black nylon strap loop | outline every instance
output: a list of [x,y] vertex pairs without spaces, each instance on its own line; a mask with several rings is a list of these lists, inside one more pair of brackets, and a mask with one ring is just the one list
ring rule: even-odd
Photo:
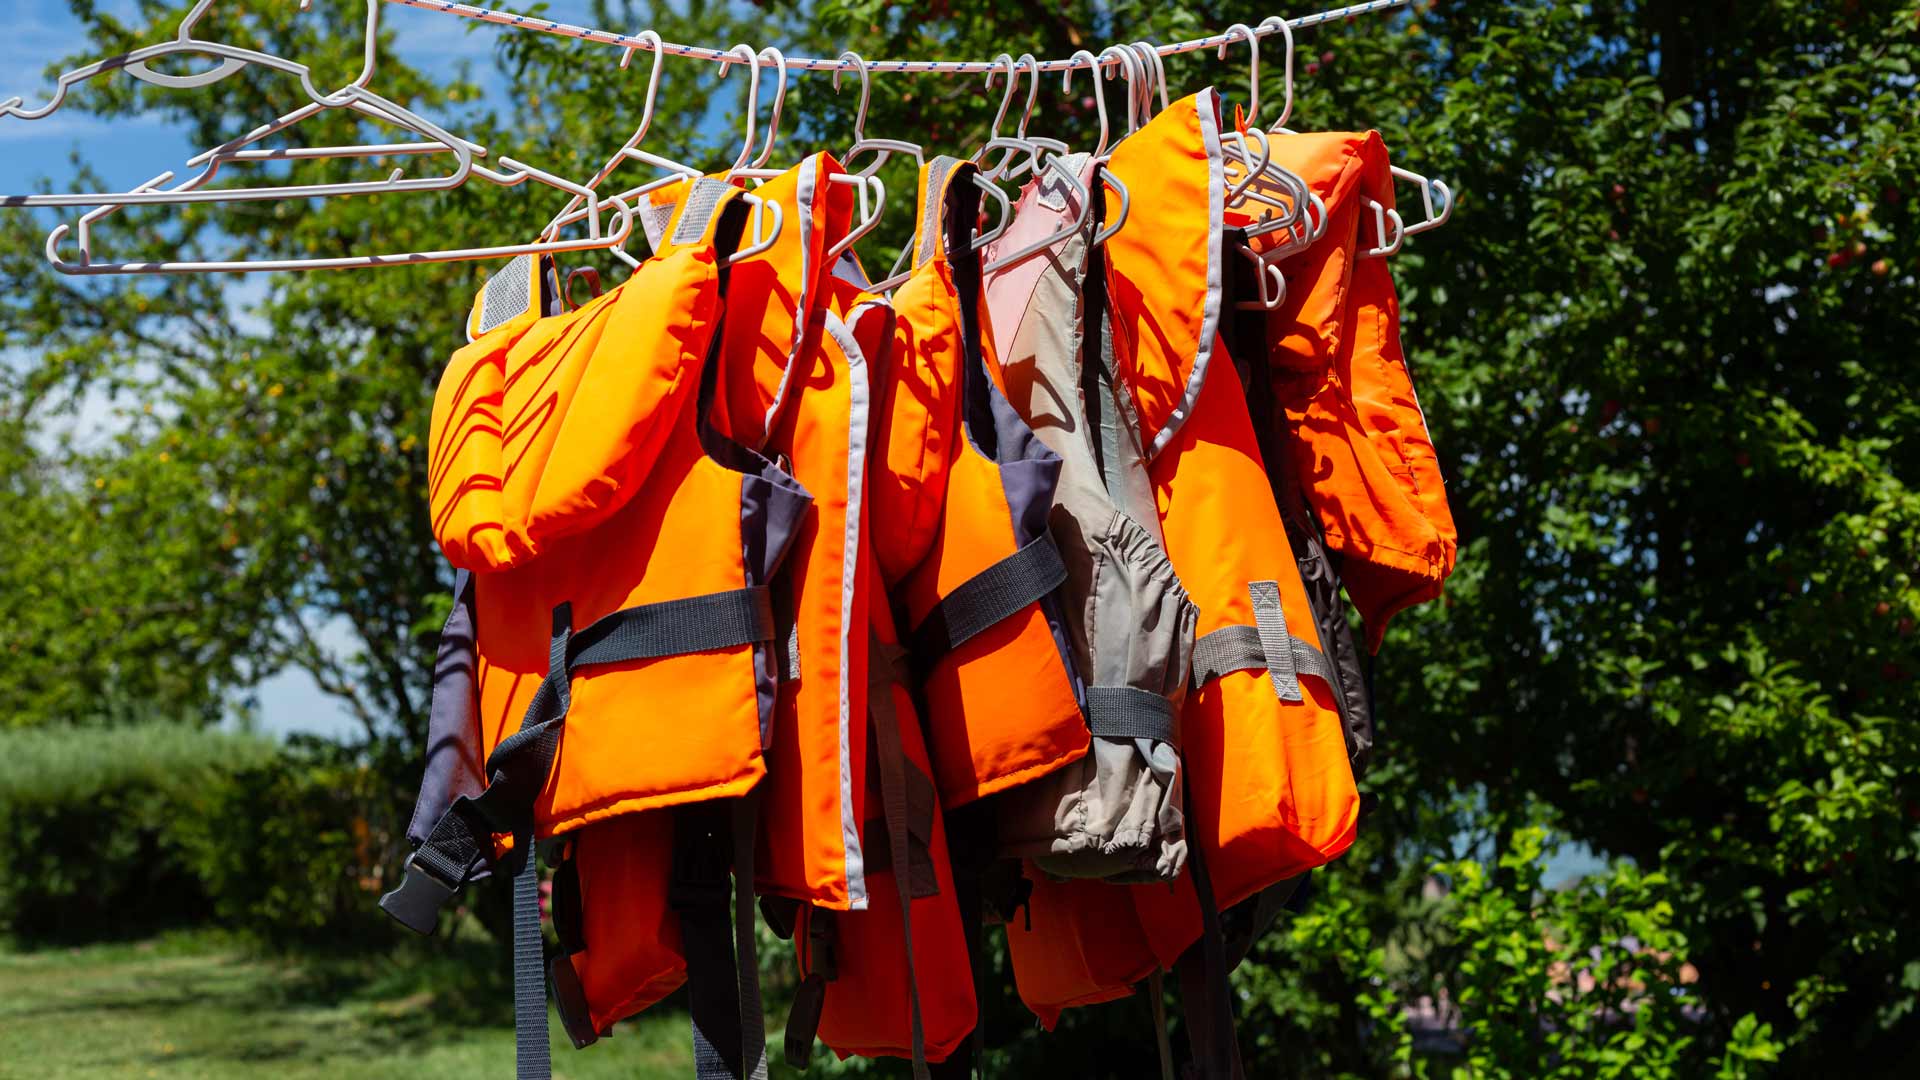
[[438,912],[491,854],[492,835],[532,832],[534,804],[551,771],[570,703],[570,678],[583,667],[730,648],[772,640],[774,627],[770,589],[754,587],[643,605],[610,613],[576,634],[571,629],[571,604],[558,604],[553,612],[549,671],[534,694],[519,730],[497,745],[486,761],[488,788],[478,797],[460,797],[437,821],[427,840],[410,858],[402,886],[382,897],[381,908],[416,932],[431,933]]
[[910,634],[915,662],[928,666],[981,632],[1045,597],[1066,580],[1067,571],[1050,533],[1045,533],[961,584],[937,604]]
[[1089,686],[1086,691],[1088,725],[1091,735],[1112,739],[1148,739],[1178,747],[1177,720],[1172,702],[1163,696],[1136,687],[1124,686]]

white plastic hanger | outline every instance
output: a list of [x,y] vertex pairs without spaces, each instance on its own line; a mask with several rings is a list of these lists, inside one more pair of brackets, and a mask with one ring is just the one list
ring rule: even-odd
[[[628,189],[608,199],[640,201],[659,188],[678,183],[689,183],[702,177],[700,171],[677,161],[639,149],[654,112],[664,50],[658,48],[659,36],[650,30],[635,36],[657,46],[641,123],[632,136],[597,175],[596,183],[605,178],[621,160],[633,160],[666,170],[670,174]],[[747,192],[741,196],[752,208],[753,243],[736,250],[725,262],[729,265],[771,249],[784,226],[784,211],[780,204]],[[750,45],[738,44],[728,51],[730,59],[723,63],[717,76],[724,78],[734,63],[745,63],[749,69],[742,150],[735,160],[736,167],[743,167],[754,151],[759,95],[758,55]],[[559,229],[591,217],[589,208],[571,206],[551,221],[542,236],[551,236]],[[609,247],[609,252],[635,270],[642,263],[626,251],[623,242]],[[630,49],[623,56],[623,65],[630,57]]]
[[[451,134],[366,89],[376,66],[378,0],[369,0],[363,69],[353,82],[334,95],[316,95],[306,66],[290,65],[315,101],[241,137],[196,156],[189,164],[206,164],[205,170],[167,189],[175,174],[169,170],[124,193],[79,196],[51,205],[96,205],[77,222],[78,261],[67,260],[59,250],[72,229],[63,223],[49,233],[44,253],[59,272],[78,275],[149,273],[172,274],[365,267],[492,258],[592,249],[621,241],[631,231],[632,209],[622,200],[610,200],[619,217],[611,235],[601,233],[602,204],[590,191],[545,171],[503,157],[497,170],[476,164],[472,158],[486,154],[485,148]],[[459,184],[475,175],[502,186],[517,186],[531,179],[558,189],[589,196],[591,223],[586,238],[564,242],[437,249],[420,252],[308,259],[132,262],[95,261],[92,230],[100,220],[126,205],[341,196],[375,191],[442,190]],[[256,188],[210,189],[205,187],[227,162],[377,156],[395,153],[453,153],[461,163],[455,176],[407,181],[397,169],[385,180]],[[246,146],[328,108],[347,107],[377,120],[416,128],[434,137],[430,143],[296,148],[285,150],[247,150]],[[170,51],[193,52],[206,45],[189,35],[212,1],[204,0],[191,11]],[[254,61],[244,57],[230,57],[213,71],[182,77],[202,86],[225,77]],[[32,115],[46,115],[70,87],[98,65],[90,65],[72,79],[63,78],[54,104]],[[283,60],[267,66],[288,71]],[[166,53],[136,49],[149,57]]]
[[[843,63],[850,62],[856,66],[860,80],[860,97],[854,125],[854,140],[841,160],[843,164],[858,176],[872,177],[896,152],[910,157],[916,162],[916,168],[925,167],[925,148],[920,144],[894,139],[874,139],[866,136],[865,127],[871,95],[871,64],[852,51],[844,51],[837,59]],[[857,155],[870,152],[877,155],[873,163],[863,170],[852,170],[851,163]],[[832,77],[832,87],[838,93],[843,68],[835,68]]]
[[[860,221],[827,251],[827,259],[834,260],[878,225],[885,205],[885,190],[883,181],[877,176],[865,176],[840,171],[829,178],[830,182],[856,187]],[[783,174],[785,170],[765,167],[778,136],[783,104],[787,87],[787,62],[780,50],[770,47],[758,54],[773,58],[779,76],[765,144],[752,166],[733,170],[730,176],[755,180],[758,184]]]
[[[328,95],[316,89],[309,66],[259,51],[193,38],[192,32],[214,1],[200,0],[187,15],[175,39],[90,63],[60,76],[52,100],[37,109],[23,109],[17,96],[0,106],[0,118],[41,119],[61,107],[71,87],[107,71],[123,69],[141,80],[172,89],[209,86],[252,64],[293,75],[311,101],[281,118],[188,160],[189,167],[208,166],[207,171],[169,189],[158,186],[172,179],[172,173],[126,192],[89,192],[0,196],[0,207],[62,207],[288,199],[406,191],[447,190],[463,184],[484,149],[367,88],[376,67],[380,0],[368,0],[362,70],[352,83]],[[452,153],[456,160],[455,170],[445,177],[404,179],[398,169],[383,180],[202,190],[223,162],[419,154]],[[342,107],[425,136],[428,142],[248,151],[247,146],[321,112]],[[152,71],[146,62],[169,55],[212,55],[223,59],[215,68],[191,75],[175,76]]]

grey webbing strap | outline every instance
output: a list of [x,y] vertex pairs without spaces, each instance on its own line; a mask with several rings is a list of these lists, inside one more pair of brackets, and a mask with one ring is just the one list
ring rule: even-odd
[[1289,643],[1289,637],[1276,580],[1250,582],[1248,587],[1262,649],[1267,659],[1266,667],[1278,697],[1285,701],[1299,701],[1302,697]]
[[1148,739],[1178,746],[1176,717],[1172,702],[1160,695],[1143,689],[1127,686],[1088,686],[1086,690],[1088,727],[1091,735],[1113,739]]
[[1168,1029],[1164,997],[1164,971],[1156,966],[1148,978],[1148,991],[1151,1001],[1162,1080],[1176,1080]]
[[515,1019],[517,1080],[550,1080],[552,1075],[550,1055],[543,937],[540,924],[538,862],[531,831],[515,835],[515,845],[522,864],[513,879],[513,984]]
[[902,931],[911,1021],[912,1068],[915,1080],[929,1080],[921,1002],[918,988],[912,925],[912,891],[910,881],[909,821],[911,813],[906,775],[906,762],[892,690],[896,680],[900,678],[903,655],[897,646],[889,647],[875,638],[870,643],[869,678],[869,718],[873,727],[879,756],[882,797],[895,885],[901,912]]
[[940,600],[910,635],[915,662],[927,667],[979,633],[1044,598],[1066,580],[1067,570],[1050,533],[1042,533],[1017,551],[974,575]]
[[[1253,597],[1257,626],[1226,626],[1196,639],[1192,664],[1192,684],[1195,688],[1236,670],[1267,670],[1280,700],[1299,702],[1303,697],[1298,685],[1298,675],[1313,675],[1337,691],[1338,685],[1330,662],[1321,650],[1289,632],[1279,602],[1276,582],[1256,582],[1248,586]],[[1271,586],[1272,592],[1265,593],[1261,586]]]
[[550,773],[570,704],[571,676],[582,667],[738,647],[772,640],[773,622],[769,590],[756,587],[637,606],[610,613],[576,634],[571,631],[571,606],[565,602],[554,608],[548,672],[534,694],[519,730],[496,747],[486,760],[487,788],[477,797],[461,796],[443,813],[426,840],[409,858],[401,885],[381,898],[380,907],[402,924],[424,935],[434,930],[438,913],[491,855],[492,835],[530,831],[534,804]]

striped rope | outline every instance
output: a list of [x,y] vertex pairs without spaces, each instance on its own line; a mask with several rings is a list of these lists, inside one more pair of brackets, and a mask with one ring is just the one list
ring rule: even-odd
[[[385,0],[389,3],[470,19],[640,51],[654,51],[654,42],[628,35],[446,0]],[[1004,68],[996,61],[882,60],[867,62],[871,73],[982,74]],[[1288,28],[1300,29],[1340,19],[1403,7],[1411,0],[1370,0],[1287,20]],[[661,41],[659,52],[725,64],[748,63],[740,54],[717,49]],[[1162,57],[1213,48],[1242,37],[1235,31],[1155,47]],[[789,71],[855,71],[852,61],[803,57],[785,57]],[[1039,61],[1041,72],[1061,72],[1075,69],[1123,64],[1117,57],[1090,61],[1083,57]],[[1277,23],[1270,21],[1253,29],[1257,37],[1279,32]],[[775,61],[771,57],[755,59],[758,66],[774,67]]]

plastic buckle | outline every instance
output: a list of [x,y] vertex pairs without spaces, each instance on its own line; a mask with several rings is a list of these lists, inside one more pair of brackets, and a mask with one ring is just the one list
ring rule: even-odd
[[405,874],[399,886],[382,896],[379,905],[389,916],[420,935],[429,935],[436,929],[438,913],[458,891],[459,885],[448,884],[429,872],[417,862],[417,853],[405,863]]

